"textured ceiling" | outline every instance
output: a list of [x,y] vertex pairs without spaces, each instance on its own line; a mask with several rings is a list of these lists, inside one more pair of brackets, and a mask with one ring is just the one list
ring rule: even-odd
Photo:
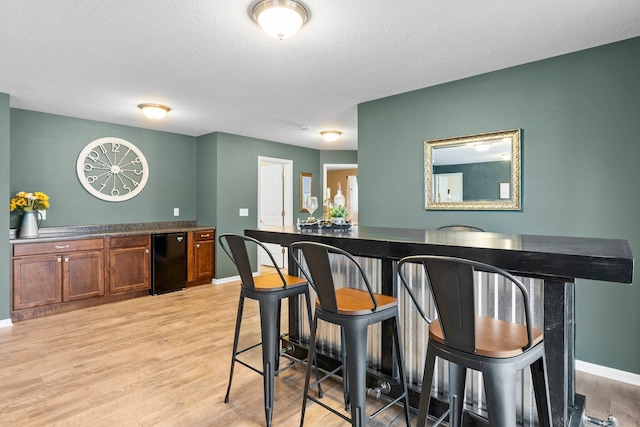
[[[251,1],[227,0],[146,0],[72,1],[0,0],[0,92],[9,93],[12,107],[197,136],[218,131],[321,149],[357,149],[357,104],[384,97],[638,36],[640,36],[640,0],[477,0],[408,0],[396,1],[366,0],[305,0],[312,17],[295,36],[284,40],[271,39],[248,17]],[[173,109],[164,120],[157,122],[146,119],[135,106],[143,101],[167,104]],[[322,142],[318,131],[331,128],[343,131],[342,139],[332,144]]]

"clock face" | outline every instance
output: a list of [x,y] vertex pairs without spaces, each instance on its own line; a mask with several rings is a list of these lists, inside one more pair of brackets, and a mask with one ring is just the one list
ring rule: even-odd
[[84,188],[94,196],[103,200],[114,202],[124,201],[132,198],[142,191],[148,179],[148,165],[146,159],[140,150],[133,144],[123,139],[112,137],[108,137],[93,140],[82,150],[77,159],[77,175]]

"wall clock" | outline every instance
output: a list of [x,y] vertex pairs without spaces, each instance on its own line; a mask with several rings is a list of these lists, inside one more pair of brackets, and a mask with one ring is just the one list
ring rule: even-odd
[[77,161],[77,173],[79,181],[88,192],[100,199],[113,202],[125,201],[134,197],[142,191],[146,184],[149,170],[146,159],[141,151],[133,144],[123,139],[112,137],[105,137],[93,141],[86,145],[79,155]]

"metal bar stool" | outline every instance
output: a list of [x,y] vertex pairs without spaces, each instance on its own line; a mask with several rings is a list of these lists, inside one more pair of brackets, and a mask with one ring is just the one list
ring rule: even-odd
[[[437,256],[408,256],[398,262],[398,272],[404,286],[421,315],[429,324],[429,338],[420,399],[417,426],[425,426],[429,408],[431,387],[436,357],[449,360],[449,426],[458,427],[462,422],[466,373],[467,368],[482,372],[486,397],[489,426],[498,427],[512,427],[516,425],[516,372],[530,366],[540,426],[551,427],[551,415],[542,331],[532,326],[528,290],[517,278],[505,271],[493,266],[465,259]],[[475,270],[499,274],[515,284],[522,296],[525,325],[479,315],[475,311],[476,306],[473,275]],[[437,319],[429,319],[415,295],[407,279],[407,264],[418,264],[424,268],[436,307]]]
[[[310,386],[311,362],[307,365],[300,426],[303,426],[307,401],[309,399],[317,403],[356,426],[364,426],[366,422],[394,404],[404,399],[405,420],[409,427],[409,415],[408,396],[399,327],[398,300],[391,296],[373,293],[368,279],[361,265],[346,251],[324,244],[312,242],[295,242],[289,247],[294,260],[317,294],[314,319],[310,334],[309,351],[309,360],[315,360],[316,350],[316,335],[319,320],[329,322],[340,326],[342,333],[343,383],[347,405],[351,411],[351,417],[345,416],[308,393],[311,388],[331,375],[331,372]],[[369,416],[366,413],[367,326],[390,319],[394,328],[393,337],[399,376],[397,380],[402,388],[402,394]],[[355,265],[367,290],[356,289],[349,287],[336,289],[329,258],[330,253],[343,257]]]
[[[266,425],[271,426],[273,410],[274,390],[274,377],[281,372],[305,361],[306,359],[298,360],[290,359],[293,363],[279,370],[279,356],[287,357],[286,350],[279,351],[280,329],[281,299],[302,295],[306,298],[308,320],[311,325],[312,318],[308,282],[302,278],[282,273],[268,249],[261,242],[249,237],[227,233],[219,236],[220,245],[234,263],[241,278],[241,289],[238,306],[231,364],[228,386],[224,401],[228,404],[235,363],[237,362],[263,375],[264,398]],[[238,351],[238,343],[241,325],[244,302],[244,297],[259,301],[262,342]],[[248,247],[261,248],[266,251],[276,271],[275,273],[269,273],[253,276]],[[261,371],[238,359],[239,355],[262,344],[262,354],[263,370]]]

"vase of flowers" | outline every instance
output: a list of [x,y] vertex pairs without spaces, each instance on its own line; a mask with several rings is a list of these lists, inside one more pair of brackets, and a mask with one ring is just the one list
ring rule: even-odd
[[26,192],[18,192],[10,201],[10,212],[17,211],[23,216],[19,234],[19,238],[37,238],[39,235],[38,229],[41,218],[39,210],[45,210],[50,207],[49,198],[45,193],[41,192],[28,193]]

